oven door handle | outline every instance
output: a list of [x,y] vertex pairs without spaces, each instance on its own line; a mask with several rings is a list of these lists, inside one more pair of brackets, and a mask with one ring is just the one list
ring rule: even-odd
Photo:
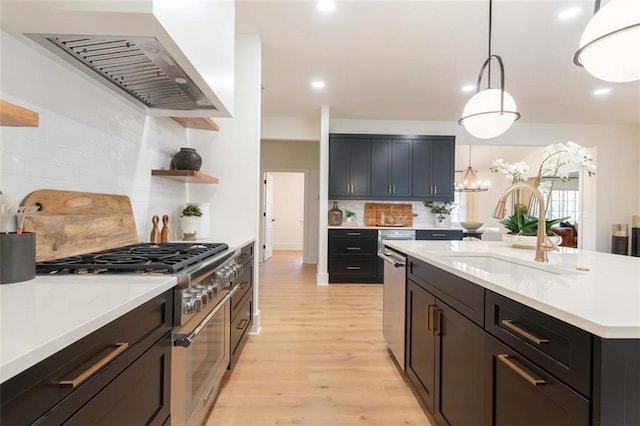
[[187,335],[177,335],[174,341],[174,346],[181,346],[186,348],[190,346],[197,337],[200,332],[204,329],[213,318],[227,303],[239,289],[239,286],[236,285],[201,322],[193,331]]

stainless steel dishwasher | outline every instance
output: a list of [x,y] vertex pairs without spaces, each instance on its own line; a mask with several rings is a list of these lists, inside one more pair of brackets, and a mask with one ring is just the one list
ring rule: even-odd
[[383,246],[382,252],[378,256],[384,260],[383,308],[383,335],[392,353],[402,370],[405,370],[405,320],[406,276],[406,257]]

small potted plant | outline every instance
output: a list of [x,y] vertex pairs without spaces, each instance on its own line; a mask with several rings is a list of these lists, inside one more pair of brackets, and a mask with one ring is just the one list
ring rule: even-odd
[[183,241],[195,241],[198,228],[200,223],[200,219],[202,215],[202,212],[198,205],[193,204],[189,204],[181,211],[181,226],[183,234]]
[[356,218],[356,213],[348,209],[345,209],[345,213],[346,221],[350,223],[354,222]]
[[445,221],[451,213],[453,209],[453,204],[446,202],[426,202],[425,206],[429,207],[431,212],[435,215],[434,220],[434,225],[441,227],[445,225]]

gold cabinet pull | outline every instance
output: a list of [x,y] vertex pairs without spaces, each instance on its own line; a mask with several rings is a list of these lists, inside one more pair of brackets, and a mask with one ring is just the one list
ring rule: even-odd
[[549,343],[548,339],[538,337],[528,331],[517,325],[515,321],[507,319],[500,320],[502,325],[520,336],[525,338],[530,341],[538,345],[545,343]]
[[359,251],[362,249],[359,247],[347,247],[347,250],[352,251]]
[[431,312],[433,312],[433,329],[432,333],[434,336],[438,336],[442,335],[442,309],[435,309]]
[[541,385],[546,383],[545,380],[534,377],[534,375],[527,371],[523,365],[519,365],[520,363],[514,358],[506,354],[499,354],[498,357],[499,360],[508,367],[531,384],[535,386]]
[[356,266],[347,266],[346,270],[360,270],[361,268],[362,267]]
[[61,386],[70,387],[75,388],[84,382],[113,360],[127,349],[129,345],[128,343],[116,343],[116,348],[110,352],[87,369],[71,380],[62,380],[57,383]]
[[432,310],[437,306],[435,305],[431,304],[427,306],[427,310],[426,327],[427,331],[432,331],[432,321],[433,315]]
[[348,232],[347,235],[350,236],[359,236],[362,234],[359,232]]

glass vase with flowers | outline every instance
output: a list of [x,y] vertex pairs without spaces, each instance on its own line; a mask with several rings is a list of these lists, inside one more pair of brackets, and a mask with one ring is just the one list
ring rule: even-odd
[[[570,217],[561,217],[553,218],[549,217],[549,199],[557,180],[566,181],[572,173],[583,171],[587,177],[593,176],[596,171],[596,166],[591,155],[587,153],[585,148],[569,140],[565,143],[551,144],[542,150],[544,157],[534,178],[529,178],[529,167],[527,163],[523,162],[508,163],[501,159],[494,160],[490,168],[491,172],[503,174],[512,183],[527,182],[542,193],[546,201],[545,212],[546,222],[545,226],[547,235],[552,235],[550,228],[568,219]],[[511,234],[530,236],[536,235],[538,226],[537,214],[529,209],[536,204],[530,202],[530,196],[517,189],[513,196],[513,207],[511,216],[501,221]]]

